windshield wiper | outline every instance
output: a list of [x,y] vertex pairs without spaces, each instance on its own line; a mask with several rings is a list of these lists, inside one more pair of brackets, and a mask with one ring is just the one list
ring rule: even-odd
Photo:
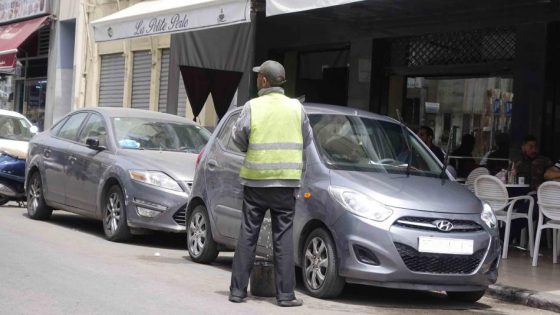
[[410,166],[412,162],[412,151],[407,135],[405,131],[405,127],[399,109],[396,109],[397,116],[400,123],[402,134],[408,150],[408,158],[406,171],[406,175],[410,177]]
[[455,126],[450,127],[449,136],[446,153],[444,159],[444,161],[441,172],[439,176],[440,178],[444,178],[444,176],[446,173],[447,167],[449,162],[449,158],[452,142],[453,144],[454,138],[454,132],[455,128],[458,128]]

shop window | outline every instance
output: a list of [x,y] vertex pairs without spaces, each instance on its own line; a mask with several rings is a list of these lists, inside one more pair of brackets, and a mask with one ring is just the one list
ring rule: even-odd
[[471,155],[475,157],[476,162],[480,163],[482,159],[489,151],[497,149],[496,139],[510,133],[511,116],[513,107],[513,79],[509,78],[490,77],[474,78],[431,78],[416,77],[407,79],[407,91],[402,110],[405,123],[415,131],[422,125],[426,125],[432,128],[435,134],[433,142],[444,150],[448,148],[449,137],[452,133],[454,141],[450,143],[451,151],[460,146],[462,135],[469,134],[475,137],[475,145]]

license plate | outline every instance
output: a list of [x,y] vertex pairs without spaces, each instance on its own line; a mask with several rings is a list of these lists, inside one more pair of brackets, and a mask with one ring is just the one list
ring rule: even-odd
[[473,240],[455,239],[446,238],[426,237],[419,237],[419,242],[418,251],[425,253],[451,254],[460,255],[473,255]]

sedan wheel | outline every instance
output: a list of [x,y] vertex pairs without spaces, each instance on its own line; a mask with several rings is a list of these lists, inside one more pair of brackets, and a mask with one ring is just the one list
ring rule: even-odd
[[27,211],[30,218],[37,220],[45,220],[49,219],[52,214],[52,208],[48,207],[44,199],[43,192],[43,188],[42,184],[41,177],[37,170],[30,175],[26,193],[27,197]]
[[2,195],[0,195],[0,206],[1,206],[7,203],[10,199],[9,197]]
[[187,246],[189,254],[192,260],[199,263],[210,263],[214,261],[218,254],[217,245],[213,239],[206,209],[203,205],[198,205],[191,213],[187,221]]
[[105,235],[108,240],[119,242],[120,241],[125,241],[131,238],[131,234],[126,219],[126,207],[125,209],[123,194],[120,187],[114,184],[109,190],[106,195],[103,214],[103,224]]
[[342,277],[338,276],[338,270],[335,247],[330,235],[324,228],[319,228],[312,231],[307,238],[302,255],[302,269],[304,284],[312,296],[320,298],[333,298],[339,295],[342,291],[346,282]]

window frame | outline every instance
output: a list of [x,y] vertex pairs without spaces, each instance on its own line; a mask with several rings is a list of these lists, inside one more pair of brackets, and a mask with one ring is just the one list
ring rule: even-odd
[[80,141],[81,137],[87,126],[93,116],[98,116],[101,120],[103,126],[107,132],[106,138],[107,136],[107,138],[105,142],[107,147],[108,146],[109,132],[106,122],[103,116],[103,115],[100,114],[96,112],[89,112],[89,114],[86,119],[85,121],[80,128],[75,142],[81,145],[86,146],[88,145],[84,142]]
[[[216,138],[216,141],[222,150],[229,153],[241,156],[243,156],[246,154],[244,152],[232,150],[230,148],[230,143],[232,143],[232,132],[233,125],[237,119],[238,119],[241,112],[242,111],[238,111],[233,113],[229,116],[227,121],[224,124]],[[228,133],[228,128],[229,130],[229,138],[228,138],[226,143],[222,143],[222,138],[227,131]],[[233,122],[229,129],[228,127],[227,129],[229,123]]]
[[[91,112],[87,111],[80,111],[68,116],[65,120],[63,125],[60,128],[54,137],[61,140],[70,142],[78,144],[80,144],[77,140],[78,134],[79,136],[85,123],[88,119]],[[64,128],[69,121],[74,117],[81,114],[85,114],[86,115],[84,119],[78,127],[77,130],[76,134],[73,139],[66,138],[60,136],[60,133]]]

